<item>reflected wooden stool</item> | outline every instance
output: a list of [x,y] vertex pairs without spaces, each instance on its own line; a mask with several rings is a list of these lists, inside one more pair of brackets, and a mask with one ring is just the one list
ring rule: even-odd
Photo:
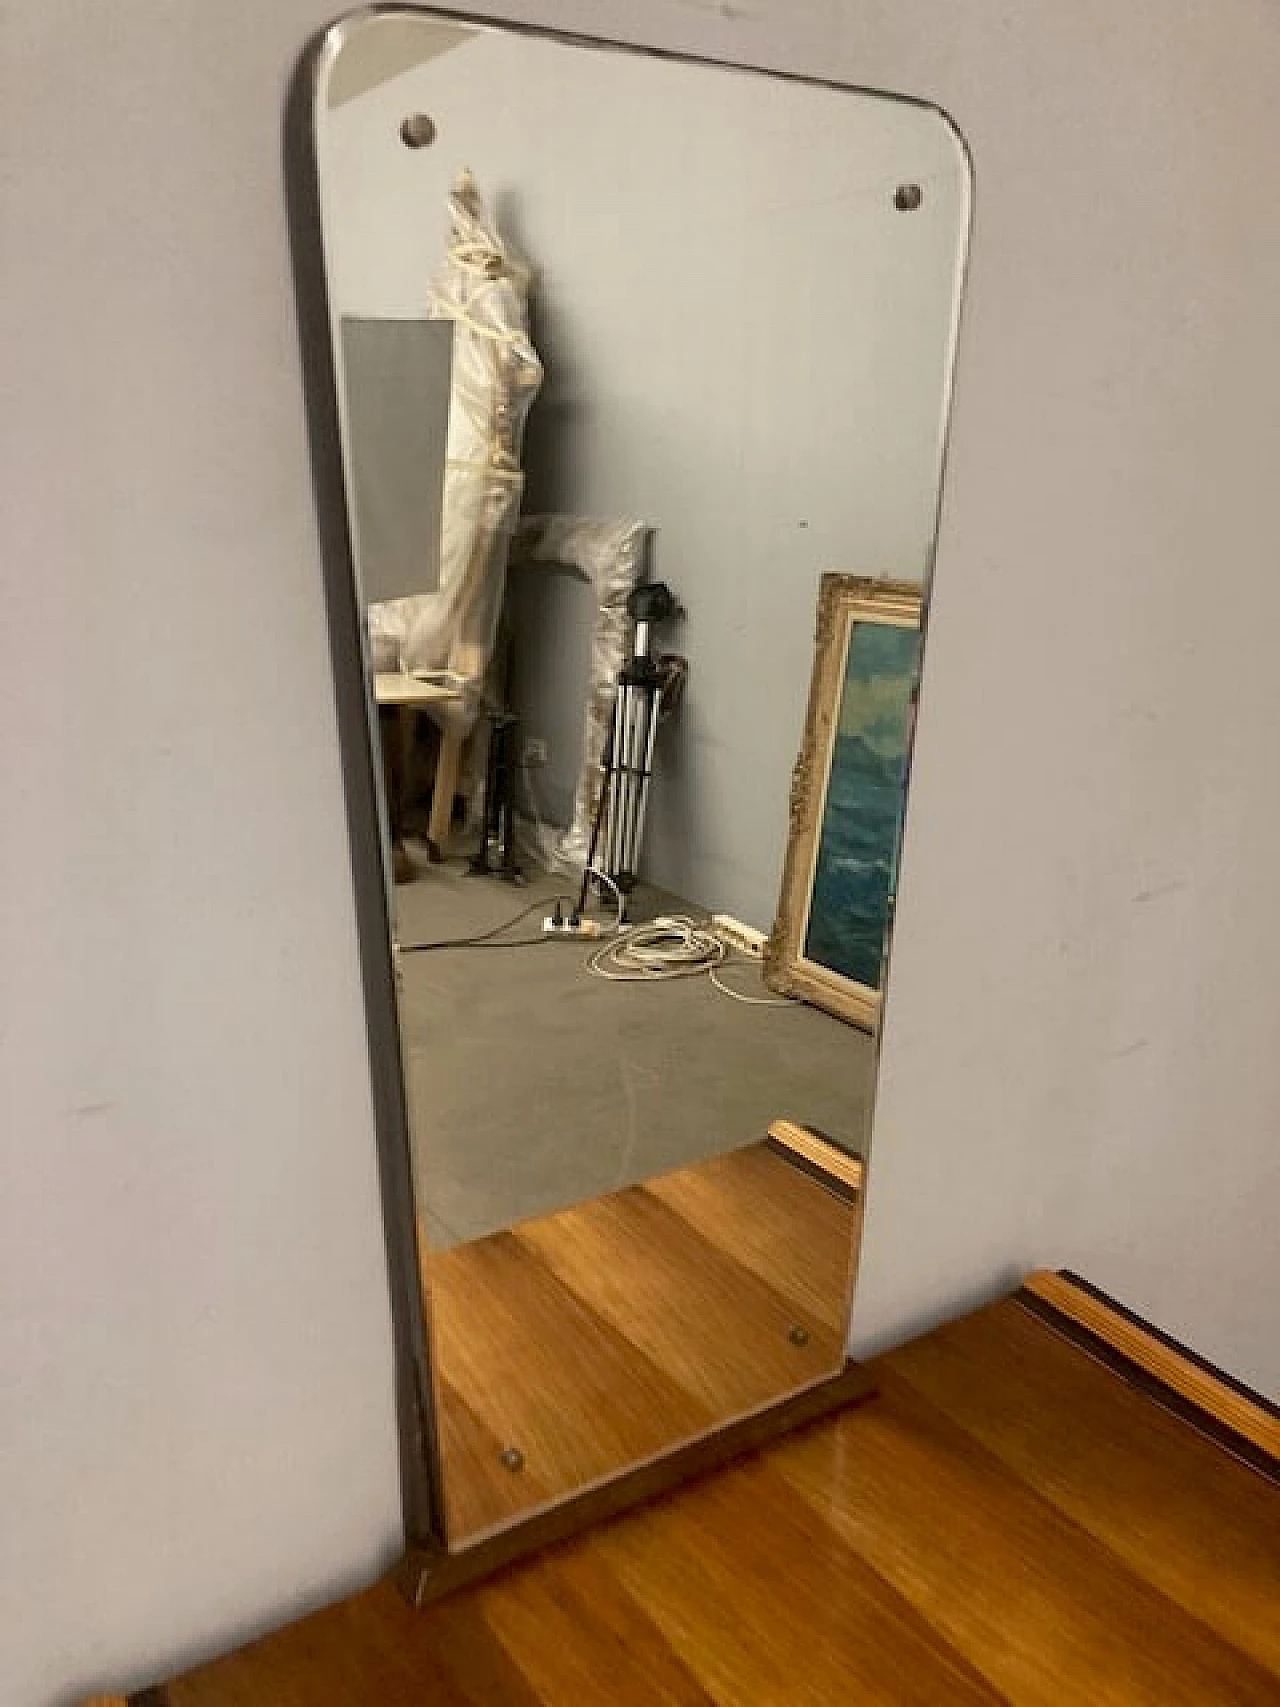
[[[394,851],[401,851],[409,758],[412,751],[418,713],[462,703],[464,695],[460,688],[434,681],[423,681],[405,672],[376,673],[374,680],[376,706],[394,711],[398,737],[390,752],[384,752],[388,803]],[[441,860],[446,852],[465,736],[451,722],[440,725],[440,744],[434,775],[428,837],[432,858]]]

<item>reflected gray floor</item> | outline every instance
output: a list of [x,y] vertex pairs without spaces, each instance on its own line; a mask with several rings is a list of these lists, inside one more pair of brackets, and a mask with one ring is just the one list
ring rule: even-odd
[[[770,1122],[782,1116],[819,1129],[852,1150],[863,1152],[873,1069],[873,1043],[865,1033],[807,1006],[750,1007],[724,996],[704,976],[651,985],[605,983],[585,970],[591,944],[539,939],[535,946],[402,953],[401,1003],[417,1187],[429,1236],[443,1245],[458,1243],[762,1138]],[[539,873],[522,889],[468,873],[459,863],[428,868],[395,892],[402,945],[480,934],[509,918],[525,904],[566,889],[563,881]],[[735,959],[723,976],[746,993],[765,995],[756,966]],[[506,934],[507,940],[540,937],[542,908]],[[671,899],[648,896],[634,909],[638,917],[676,909]]]

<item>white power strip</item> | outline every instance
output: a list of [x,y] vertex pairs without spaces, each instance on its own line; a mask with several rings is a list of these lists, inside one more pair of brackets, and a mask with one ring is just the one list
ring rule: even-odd
[[604,928],[597,919],[579,919],[576,924],[566,917],[557,922],[551,915],[543,918],[542,928],[544,935],[577,939],[595,939],[604,935]]
[[729,946],[753,958],[762,958],[768,938],[766,934],[729,915],[718,913],[712,915],[711,924],[716,935]]

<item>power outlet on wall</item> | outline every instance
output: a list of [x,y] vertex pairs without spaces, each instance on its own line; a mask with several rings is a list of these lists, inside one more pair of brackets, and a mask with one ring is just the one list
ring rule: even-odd
[[548,744],[545,738],[530,736],[525,739],[522,750],[522,761],[524,765],[530,767],[543,766],[547,764],[549,756]]

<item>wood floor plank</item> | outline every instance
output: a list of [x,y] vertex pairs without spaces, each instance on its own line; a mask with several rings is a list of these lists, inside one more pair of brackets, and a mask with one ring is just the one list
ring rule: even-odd
[[678,1707],[994,1707],[1249,1707],[1280,1702],[1280,1665],[1275,1664],[1279,1525],[1274,1488],[1018,1306],[1006,1302],[872,1364],[882,1397],[415,1614],[386,1583],[169,1685],[168,1707],[569,1707],[674,1703]]
[[[425,1262],[436,1368],[449,1535],[452,1545],[475,1539],[594,1482],[836,1373],[843,1365],[847,1285],[859,1205],[836,1197],[762,1143],[463,1246],[428,1253]],[[585,1403],[573,1382],[589,1366],[597,1398]],[[508,1445],[522,1452],[525,1466],[514,1474],[501,1460]]]
[[463,1596],[422,1613],[413,1612],[388,1582],[312,1616],[165,1686],[165,1707],[375,1707],[515,1707],[542,1707],[542,1701],[485,1620],[478,1601]]
[[610,1707],[714,1707],[714,1701],[635,1599],[628,1595],[595,1549],[579,1546],[551,1552],[538,1570],[521,1569],[480,1591],[486,1619],[544,1703],[607,1701]]
[[[486,1616],[479,1596],[460,1596],[418,1613],[410,1609],[398,1594],[384,1597],[382,1586],[377,1590],[379,1614],[384,1620],[383,1646],[396,1648],[410,1677],[416,1681],[418,1691],[409,1698],[422,1707],[436,1707],[436,1690],[442,1683],[465,1698],[468,1707],[544,1707],[544,1698],[532,1685]],[[423,1619],[421,1629],[415,1628],[410,1642],[404,1642],[405,1614],[412,1620]],[[366,1696],[370,1705],[379,1698]]]
[[832,1330],[843,1332],[857,1218],[856,1207],[833,1196],[761,1142],[647,1182],[646,1189],[673,1209],[709,1243],[751,1271],[802,1310]]
[[1280,1676],[1280,1489],[1238,1462],[1009,1300],[948,1326],[891,1354],[883,1363],[993,1453],[1011,1471],[1160,1589],[1169,1599]]
[[550,1487],[554,1495],[566,1494],[706,1428],[714,1419],[711,1410],[651,1363],[607,1322],[592,1313],[545,1266],[528,1246],[508,1232],[428,1257],[433,1343],[442,1374],[490,1436],[519,1449],[534,1479],[526,1484],[523,1472],[466,1492],[465,1504],[455,1496],[446,1465],[445,1487],[451,1540],[470,1535],[459,1513],[484,1509],[487,1528],[510,1520],[530,1506],[526,1486]]
[[526,1460],[517,1477],[503,1462],[502,1454],[508,1442],[496,1436],[447,1379],[437,1373],[439,1446],[443,1461],[448,1467],[448,1518],[457,1534],[468,1535],[489,1528],[502,1514],[537,1506],[556,1498],[562,1485],[543,1462]]
[[974,1438],[886,1371],[858,1426],[812,1431],[781,1446],[771,1460],[782,1477],[1016,1707],[1058,1707],[1073,1700],[1110,1707],[1136,1702],[1231,1702],[1242,1707],[1275,1707],[1278,1680],[1195,1617],[1176,1606],[1129,1565],[1031,1488]]
[[[685,1220],[644,1187],[634,1187],[516,1229],[515,1237],[596,1315],[608,1321],[620,1336],[704,1405],[717,1424],[752,1411],[797,1388],[838,1372],[844,1361],[844,1334],[803,1313],[755,1274],[701,1238]],[[804,1332],[798,1345],[791,1336],[796,1327]]]
[[837,1376],[797,1390],[776,1404],[684,1441],[676,1451],[656,1455],[530,1515],[528,1520],[498,1531],[475,1544],[449,1550],[434,1540],[411,1545],[395,1569],[395,1578],[410,1603],[421,1608],[482,1581],[513,1564],[575,1538],[645,1504],[660,1500],[690,1481],[722,1471],[800,1428],[866,1401],[875,1389],[863,1366],[848,1361]]
[[878,1707],[971,1707],[998,1702],[999,1696],[824,1520],[786,1486],[765,1460],[754,1460],[724,1476],[690,1488],[670,1504],[637,1514],[597,1535],[593,1542],[632,1597],[642,1605],[721,1707]]

